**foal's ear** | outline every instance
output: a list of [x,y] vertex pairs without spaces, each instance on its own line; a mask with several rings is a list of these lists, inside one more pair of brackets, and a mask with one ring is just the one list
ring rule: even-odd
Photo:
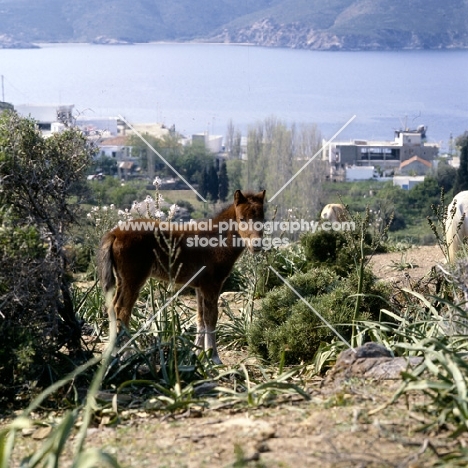
[[265,197],[266,190],[264,190],[260,192],[255,196],[262,199],[263,201]]
[[247,198],[242,194],[241,190],[236,190],[236,192],[234,194],[234,202],[236,206],[240,204],[245,203],[247,202]]

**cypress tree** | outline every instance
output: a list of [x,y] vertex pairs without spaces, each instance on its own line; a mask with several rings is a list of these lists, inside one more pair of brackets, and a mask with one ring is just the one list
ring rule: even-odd
[[221,202],[225,202],[227,198],[229,186],[229,180],[228,178],[226,162],[223,160],[219,171],[218,178],[218,182],[219,188],[218,190],[219,198]]
[[198,191],[201,196],[206,199],[208,194],[209,182],[209,177],[207,168],[205,167],[201,173],[200,175],[199,184],[199,189]]
[[218,197],[219,190],[218,175],[216,170],[214,166],[213,165],[209,167],[208,174],[208,195],[213,203],[215,203],[218,201],[219,195]]

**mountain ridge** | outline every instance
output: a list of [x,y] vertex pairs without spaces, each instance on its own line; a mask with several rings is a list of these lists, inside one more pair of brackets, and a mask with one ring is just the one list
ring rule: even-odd
[[117,43],[171,41],[246,43],[259,46],[300,48],[318,50],[376,50],[468,48],[468,0],[449,0],[441,4],[440,0],[215,0],[133,0],[130,8],[126,0],[102,0],[97,4],[91,0],[76,1],[72,0],[0,0],[0,46],[26,46],[41,42],[92,42]]

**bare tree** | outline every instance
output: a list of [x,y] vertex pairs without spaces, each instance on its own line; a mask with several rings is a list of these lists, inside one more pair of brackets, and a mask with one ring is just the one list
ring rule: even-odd
[[326,175],[326,166],[319,156],[311,161],[319,150],[322,138],[316,125],[298,126],[294,124],[290,126],[274,117],[270,117],[264,121],[250,128],[248,133],[247,152],[248,159],[245,169],[245,179],[247,187],[254,190],[267,189],[267,197],[279,193],[275,201],[278,206],[278,215],[283,218],[289,216],[290,210],[294,211],[297,216],[315,217],[320,207],[320,196],[322,189],[322,185]]

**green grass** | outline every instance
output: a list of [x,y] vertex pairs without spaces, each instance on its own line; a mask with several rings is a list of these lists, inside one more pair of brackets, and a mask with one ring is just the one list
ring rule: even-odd
[[175,203],[179,200],[182,200],[190,202],[194,208],[198,211],[203,211],[205,204],[204,202],[198,199],[197,195],[193,191],[189,189],[185,190],[162,190],[161,188],[160,193],[168,203]]

